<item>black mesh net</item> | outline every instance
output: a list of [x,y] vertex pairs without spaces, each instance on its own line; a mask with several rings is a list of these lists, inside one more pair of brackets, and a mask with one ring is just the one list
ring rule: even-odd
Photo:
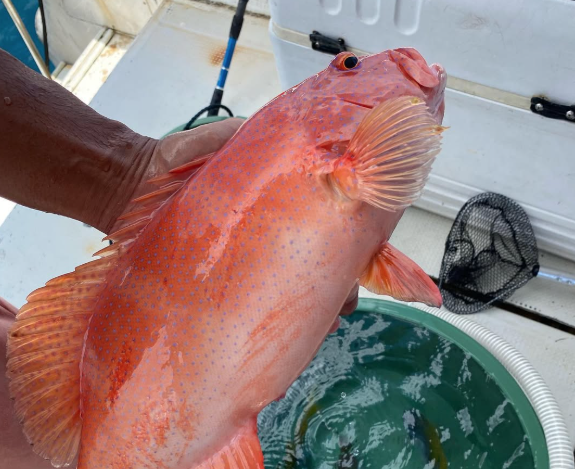
[[459,314],[471,314],[487,308],[494,302],[505,300],[537,274],[539,270],[537,245],[529,219],[525,212],[516,202],[502,195],[493,193],[483,193],[472,198],[463,206],[456,218],[446,242],[446,248],[440,272],[439,285],[445,308]]

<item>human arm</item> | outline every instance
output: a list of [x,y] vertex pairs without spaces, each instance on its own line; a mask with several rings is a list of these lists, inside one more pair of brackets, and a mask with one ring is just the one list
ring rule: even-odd
[[234,134],[242,121],[238,119],[230,119],[158,140],[138,134],[121,123],[102,116],[54,81],[48,80],[28,68],[0,48],[0,196],[31,208],[62,215],[87,223],[105,233],[109,233],[118,217],[124,210],[131,199],[150,190],[144,182],[194,158],[216,151]]

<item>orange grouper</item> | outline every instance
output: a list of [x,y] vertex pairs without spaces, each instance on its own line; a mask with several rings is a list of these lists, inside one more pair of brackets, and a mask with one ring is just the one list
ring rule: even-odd
[[446,76],[442,66],[430,65],[414,49],[397,49],[359,58],[347,51],[338,55],[326,69],[276,97],[246,121],[231,140],[216,153],[187,164],[153,180],[159,190],[135,200],[135,208],[122,217],[123,225],[110,236],[114,243],[96,254],[99,258],[31,293],[19,312],[9,336],[7,368],[15,410],[35,451],[58,467],[77,463],[79,469],[212,469],[263,468],[263,457],[257,434],[256,416],[263,407],[281,396],[315,356],[357,279],[369,290],[401,300],[440,305],[442,297],[429,277],[414,263],[387,243],[404,210],[419,197],[440,146]]

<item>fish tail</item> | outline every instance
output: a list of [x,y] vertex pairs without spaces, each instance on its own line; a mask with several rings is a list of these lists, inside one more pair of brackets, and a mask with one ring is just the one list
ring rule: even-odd
[[96,304],[106,286],[109,274],[159,209],[207,159],[207,157],[175,169],[151,182],[161,186],[156,191],[134,200],[133,210],[122,217],[117,230],[104,239],[114,240],[113,244],[94,254],[102,258],[77,267],[74,272],[54,278],[28,296],[27,302],[19,311],[8,336],[7,355],[7,375],[9,379],[9,392],[14,401],[16,416],[22,423],[24,432],[36,453],[48,460],[57,467],[71,464],[76,456],[80,445],[82,422],[80,411],[80,400],[81,363],[86,332]]

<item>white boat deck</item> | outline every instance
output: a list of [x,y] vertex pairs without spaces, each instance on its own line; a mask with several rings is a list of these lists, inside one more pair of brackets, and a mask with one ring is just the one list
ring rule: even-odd
[[[138,132],[157,138],[186,121],[209,102],[218,75],[233,11],[204,3],[166,2],[134,41],[128,36],[117,35],[101,36],[96,59],[80,70],[81,80],[72,80],[63,74],[59,79],[68,80],[67,86],[102,114],[123,122]],[[71,271],[77,265],[88,261],[101,246],[102,233],[75,221],[31,210],[0,200],[0,294],[17,306],[23,305],[27,294],[53,277]],[[505,339],[526,357],[540,373],[554,394],[564,415],[572,441],[575,446],[575,335],[505,310],[493,308],[468,318],[485,326]],[[248,116],[281,91],[276,72],[265,17],[247,16],[229,75],[223,102],[237,115]],[[434,276],[438,274],[446,238],[452,221],[413,207],[407,211],[392,238],[392,243]],[[514,295],[510,302],[568,329],[575,328],[575,290],[536,278]],[[542,253],[542,264],[575,274],[575,264]],[[360,294],[367,297],[375,297],[362,288]]]

